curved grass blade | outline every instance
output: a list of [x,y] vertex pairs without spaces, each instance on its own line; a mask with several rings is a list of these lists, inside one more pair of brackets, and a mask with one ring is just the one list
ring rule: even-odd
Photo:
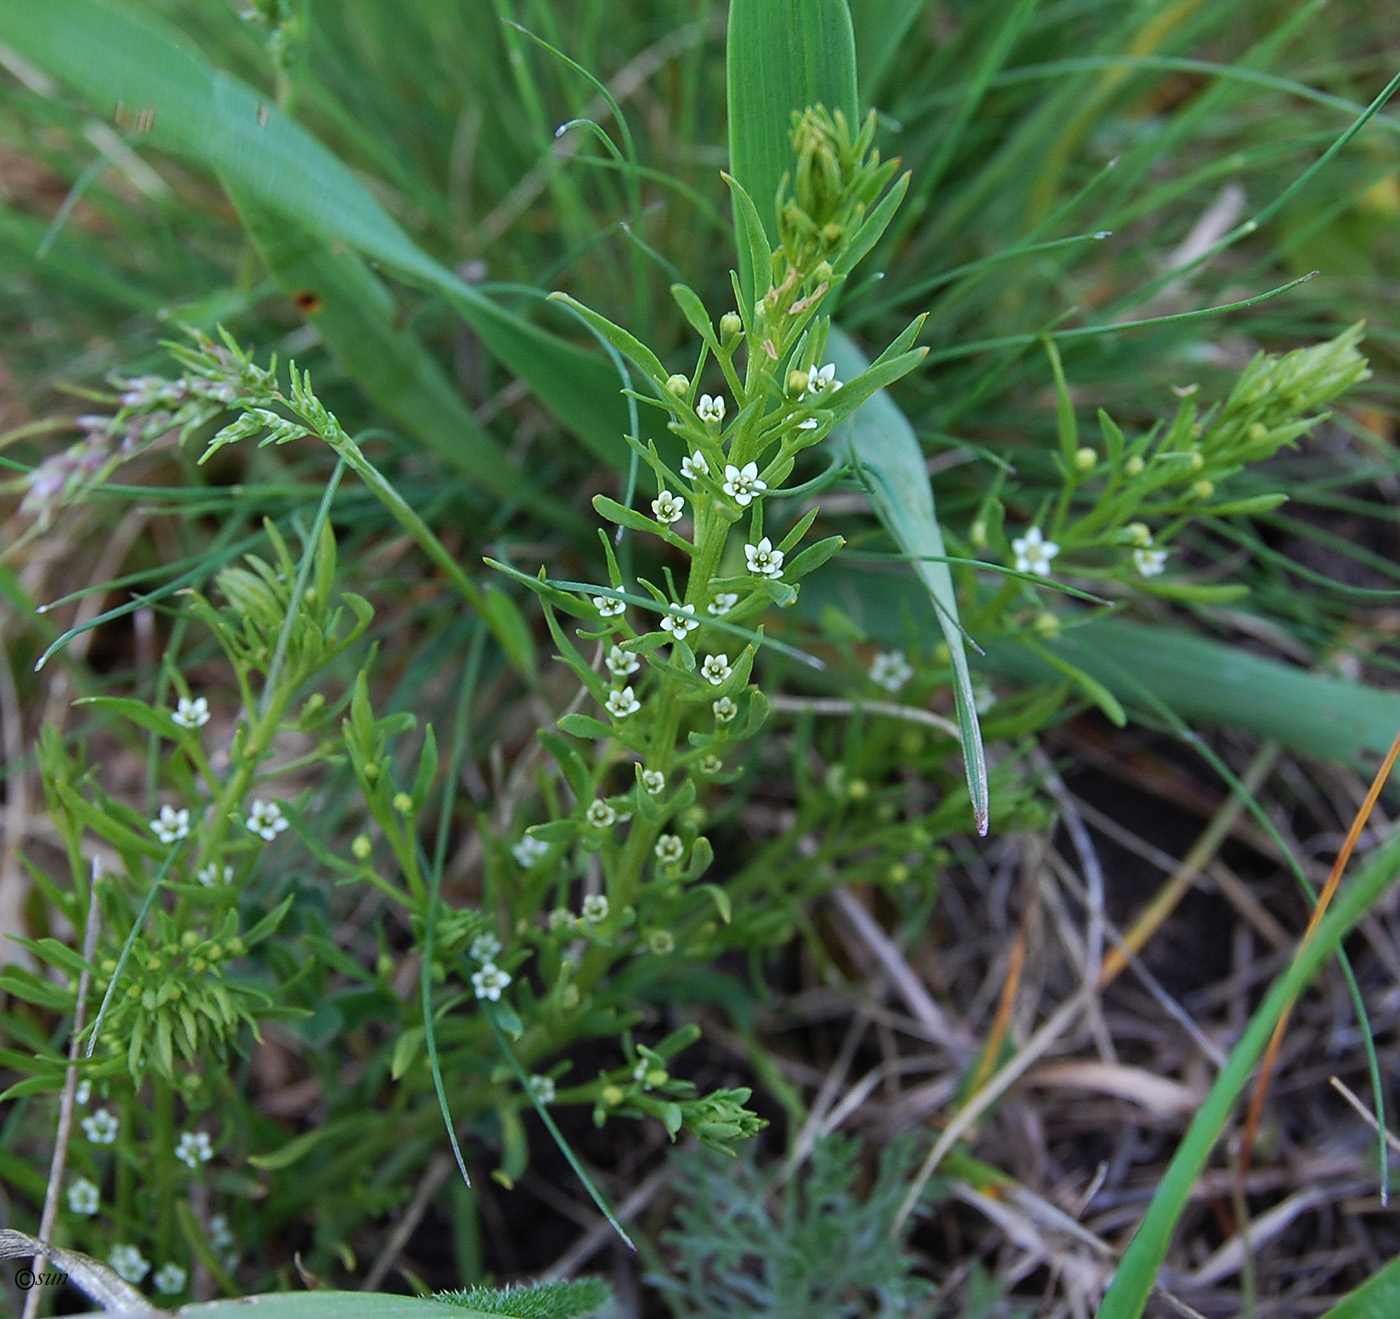
[[1325,1313],[1320,1319],[1390,1319],[1400,1313],[1400,1256],[1397,1256],[1358,1288]]

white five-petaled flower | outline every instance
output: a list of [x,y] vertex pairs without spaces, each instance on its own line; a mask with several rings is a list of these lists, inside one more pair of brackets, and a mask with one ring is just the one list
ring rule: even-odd
[[469,948],[469,955],[472,959],[485,964],[493,963],[494,959],[502,950],[502,942],[493,934],[488,932],[480,935],[475,938]]
[[677,862],[681,859],[684,853],[684,842],[678,835],[663,833],[659,838],[655,846],[655,854],[660,861],[669,864]]
[[703,422],[719,424],[723,422],[725,414],[725,401],[722,395],[718,396],[703,394],[697,406],[697,414]]
[[603,829],[611,827],[617,821],[617,813],[614,807],[603,799],[595,799],[589,805],[584,815],[588,823],[596,828]]
[[745,544],[744,548],[750,573],[774,579],[781,578],[784,555],[782,550],[773,548],[769,537],[764,536],[757,545]]
[[877,685],[892,693],[897,692],[914,676],[914,671],[901,651],[877,653],[872,662],[868,674],[871,680]]
[[738,601],[738,592],[718,592],[714,600],[707,605],[707,611],[712,615],[718,617],[727,614]]
[[683,497],[675,495],[668,490],[663,489],[651,505],[654,514],[658,521],[668,524],[678,521],[683,515],[685,501]]
[[1139,573],[1147,579],[1161,574],[1164,570],[1168,554],[1168,550],[1139,548],[1133,551],[1133,559]]
[[83,1120],[81,1124],[85,1135],[91,1143],[111,1145],[115,1142],[119,1128],[119,1121],[107,1108],[101,1108]]
[[597,894],[584,897],[581,909],[581,916],[583,920],[593,924],[599,924],[607,919],[609,911],[609,902],[605,895]]
[[172,844],[188,836],[189,830],[190,813],[188,809],[177,809],[169,805],[162,805],[157,819],[150,821],[150,826],[162,844]]
[[502,992],[511,982],[512,977],[505,971],[491,963],[488,963],[471,976],[476,997],[494,1002],[499,1001]]
[[92,1216],[97,1213],[100,1205],[100,1192],[98,1187],[88,1179],[79,1177],[70,1184],[67,1190],[67,1199],[70,1212],[83,1216]]
[[167,1261],[153,1276],[152,1281],[156,1290],[165,1295],[175,1295],[184,1290],[187,1280],[187,1271],[180,1265],[172,1261]]
[[172,722],[183,728],[192,729],[202,727],[211,718],[207,699],[201,696],[192,700],[183,696],[179,699],[176,710],[171,715]]
[[220,868],[216,863],[210,862],[196,871],[195,877],[199,883],[207,887],[215,887],[222,879],[222,883],[231,883],[233,876],[233,868],[229,865],[222,866],[222,874]]
[[836,367],[834,363],[825,365],[819,368],[814,365],[809,368],[807,388],[803,391],[802,398],[806,398],[808,394],[820,394],[830,392],[834,392],[842,387],[842,382],[835,379]]
[[658,770],[644,769],[641,774],[641,781],[644,788],[647,792],[654,795],[659,793],[664,789],[666,780],[664,773]]
[[619,690],[610,691],[605,703],[606,709],[615,718],[621,719],[633,714],[641,708],[641,703],[636,697],[632,687],[628,685]]
[[593,596],[593,604],[601,616],[610,617],[624,614],[627,604],[622,600],[604,596]]
[[116,1272],[126,1281],[133,1284],[140,1283],[150,1268],[150,1263],[142,1256],[138,1247],[133,1244],[116,1244],[108,1255],[108,1261]]
[[1016,570],[1022,572],[1029,572],[1042,576],[1049,577],[1051,560],[1059,553],[1059,546],[1054,542],[1045,540],[1038,526],[1031,526],[1024,537],[1012,540],[1012,548],[1016,558]]
[[694,618],[695,608],[693,604],[673,606],[672,611],[662,618],[660,626],[665,631],[671,632],[676,640],[683,640],[689,632],[698,627],[698,623]]
[[701,667],[702,676],[715,686],[720,686],[730,677],[733,671],[725,653],[707,656]]
[[681,472],[686,479],[694,481],[701,475],[709,475],[709,470],[706,458],[697,450],[689,456],[682,459]]
[[719,698],[712,703],[712,709],[717,722],[726,723],[732,720],[737,712],[737,707],[731,698],[724,696]]
[[546,1075],[536,1074],[529,1077],[529,1087],[535,1098],[543,1105],[548,1105],[554,1101],[556,1093],[556,1088],[554,1080]]
[[636,672],[640,667],[640,662],[636,655],[631,652],[624,650],[620,645],[613,645],[607,656],[606,663],[609,670],[615,677],[624,677]]
[[732,498],[741,506],[748,506],[756,494],[760,494],[767,490],[766,483],[759,478],[757,464],[751,461],[741,469],[729,463],[725,468],[725,480],[722,486],[723,491]]
[[288,828],[288,821],[283,815],[278,803],[255,799],[252,803],[249,814],[245,821],[246,828],[266,841],[273,841],[278,834]]
[[512,854],[519,865],[523,868],[529,869],[542,857],[549,851],[549,844],[543,840],[527,834],[512,847]]
[[213,1156],[209,1135],[203,1131],[182,1133],[175,1151],[175,1156],[190,1168],[195,1170],[202,1163],[208,1162]]

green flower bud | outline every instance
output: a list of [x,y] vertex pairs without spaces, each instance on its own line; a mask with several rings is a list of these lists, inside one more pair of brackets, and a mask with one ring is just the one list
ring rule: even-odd
[[1074,458],[1074,465],[1079,472],[1090,472],[1098,463],[1098,453],[1090,447],[1081,447],[1076,452]]
[[1137,455],[1133,455],[1127,461],[1125,465],[1125,472],[1130,478],[1134,478],[1142,474],[1145,466],[1143,459]]
[[351,845],[352,855],[358,860],[363,861],[368,859],[372,852],[372,843],[368,835],[360,834],[353,841]]
[[740,316],[735,312],[731,311],[724,314],[720,320],[719,327],[722,342],[728,343],[738,338],[743,333],[743,324]]
[[393,808],[402,814],[410,814],[414,809],[414,803],[412,797],[406,792],[400,791],[393,798]]
[[683,374],[678,373],[670,376],[665,383],[667,391],[679,397],[687,394],[690,388],[690,380]]

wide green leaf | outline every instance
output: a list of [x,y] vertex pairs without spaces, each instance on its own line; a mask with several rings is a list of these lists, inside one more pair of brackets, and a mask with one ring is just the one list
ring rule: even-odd
[[1325,1313],[1322,1319],[1391,1319],[1400,1313],[1400,1256],[1397,1256],[1358,1288]]

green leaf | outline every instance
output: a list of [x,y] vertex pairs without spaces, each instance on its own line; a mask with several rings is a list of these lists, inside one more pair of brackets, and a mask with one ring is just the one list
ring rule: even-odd
[[474,1287],[464,1291],[439,1293],[438,1300],[513,1319],[582,1319],[608,1305],[611,1299],[609,1288],[600,1278],[585,1278],[536,1284],[513,1284],[503,1288]]
[[186,735],[186,731],[173,723],[169,712],[155,710],[144,702],[129,698],[94,696],[79,698],[72,703],[76,706],[93,706],[115,713],[132,723],[165,738],[177,741]]
[[1326,1312],[1321,1319],[1390,1319],[1400,1312],[1400,1256],[1397,1256],[1358,1288]]
[[606,739],[613,736],[615,729],[595,718],[578,713],[570,713],[559,720],[559,727],[565,732],[577,737],[589,739]]

